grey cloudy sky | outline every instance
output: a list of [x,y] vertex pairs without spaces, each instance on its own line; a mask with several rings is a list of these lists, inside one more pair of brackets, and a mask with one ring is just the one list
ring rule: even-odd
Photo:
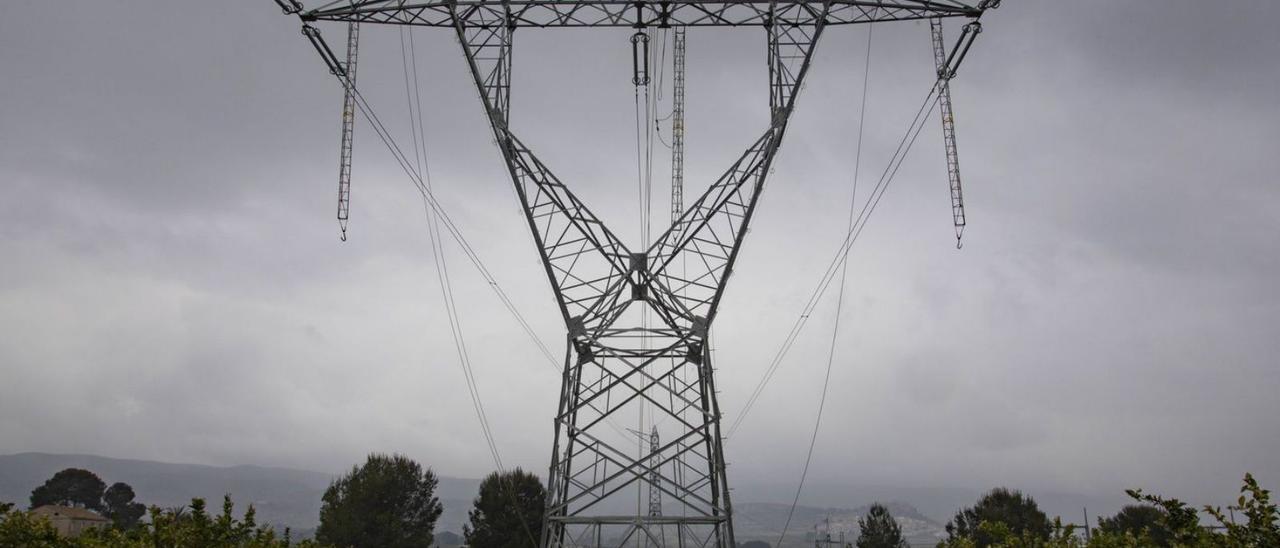
[[[963,251],[953,249],[940,133],[935,114],[853,252],[832,389],[811,476],[822,482],[980,488],[996,485],[1111,494],[1135,485],[1182,496],[1232,492],[1246,470],[1280,487],[1280,288],[1280,159],[1279,4],[1272,1],[1008,1],[993,14],[953,87],[970,223]],[[450,342],[418,195],[365,125],[358,127],[351,240],[339,243],[333,213],[341,91],[290,19],[269,2],[16,2],[0,4],[0,322],[0,453],[52,451],[216,464],[254,463],[337,471],[373,451],[403,451],[447,475],[476,477],[492,468]],[[714,331],[722,407],[733,421],[841,240],[851,187],[866,27],[843,27],[827,33]],[[602,216],[633,242],[638,232],[628,30],[524,31],[517,38],[512,123],[525,141]],[[543,339],[558,347],[562,334],[543,273],[451,33],[426,30],[416,33],[433,178],[440,199]],[[546,466],[559,379],[451,242],[447,249],[482,395],[505,461],[542,472]],[[696,30],[689,32],[688,188],[704,188],[767,123],[763,32]],[[727,449],[731,478],[798,477],[836,309],[828,297]],[[931,82],[932,62],[925,23],[899,23],[875,30],[861,196],[884,164]],[[392,28],[366,28],[361,87],[401,140],[409,141],[398,33]],[[343,27],[321,27],[336,44]]]

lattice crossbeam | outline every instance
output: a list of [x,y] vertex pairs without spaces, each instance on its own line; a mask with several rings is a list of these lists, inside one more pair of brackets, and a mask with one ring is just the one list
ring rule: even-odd
[[562,0],[558,1],[447,0],[427,1],[378,0],[356,1],[341,0],[315,10],[304,12],[304,19],[452,27],[458,17],[464,26],[477,28],[494,26],[547,28],[552,27],[640,27],[765,26],[775,23],[791,26],[841,25],[886,21],[916,20],[934,17],[977,17],[982,11],[970,3],[942,0],[873,0],[815,1],[756,1],[712,2],[695,0],[660,2]]

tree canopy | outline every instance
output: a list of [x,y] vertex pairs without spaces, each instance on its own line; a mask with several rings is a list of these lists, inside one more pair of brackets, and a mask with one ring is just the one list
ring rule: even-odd
[[469,525],[464,526],[464,537],[469,548],[537,548],[540,544],[541,528],[545,507],[546,492],[539,478],[535,475],[518,468],[505,473],[493,472],[483,480],[469,516]]
[[1120,535],[1128,533],[1136,538],[1147,536],[1153,546],[1161,548],[1170,548],[1172,544],[1171,532],[1163,524],[1166,516],[1162,510],[1150,504],[1132,504],[1126,506],[1114,516],[1100,519],[1098,529],[1105,533]]
[[30,497],[31,508],[48,505],[54,505],[78,507],[96,511],[102,511],[102,498],[107,485],[95,473],[84,469],[68,468],[57,473],[42,485],[34,489]]
[[435,493],[438,480],[431,470],[402,455],[370,454],[364,465],[356,467],[332,483],[324,494],[316,538],[321,543],[353,548],[379,547],[392,548],[428,548],[432,545],[435,525],[443,509]]
[[875,502],[870,508],[867,515],[858,519],[860,533],[856,543],[857,548],[907,548],[907,544],[902,535],[901,528],[885,506]]
[[147,511],[146,506],[135,501],[135,493],[131,486],[121,481],[109,486],[102,496],[104,515],[113,521],[114,526],[123,530],[133,529],[138,523],[140,519]]
[[996,535],[987,528],[980,527],[985,523],[991,526],[1001,526],[1016,536],[1040,539],[1047,539],[1051,533],[1052,525],[1044,512],[1039,509],[1034,499],[1018,491],[1000,487],[985,494],[974,506],[960,510],[946,526],[948,538],[952,540],[961,538],[971,540],[978,548],[984,548],[996,544]]
[[[1228,517],[1221,508],[1206,505],[1200,510],[1182,501],[1144,493],[1140,490],[1126,491],[1139,505],[1126,508],[1114,517],[1101,520],[1101,525],[1086,538],[1078,534],[1074,526],[1061,524],[1057,518],[1052,522],[1050,535],[1032,531],[1015,532],[1006,522],[981,520],[973,527],[972,516],[965,516],[966,526],[978,533],[967,536],[957,535],[958,529],[949,524],[950,537],[938,544],[938,548],[976,548],[982,546],[1001,548],[1148,548],[1162,545],[1153,532],[1161,530],[1168,534],[1168,546],[1179,548],[1267,548],[1280,546],[1280,510],[1271,500],[1269,491],[1262,488],[1251,475],[1246,474],[1239,499],[1227,509],[1235,514],[1235,518]],[[1212,528],[1201,522],[1202,512],[1217,522]],[[1154,526],[1145,525],[1148,518],[1155,518]]]
[[104,481],[91,471],[77,468],[68,468],[57,473],[42,485],[33,490],[30,499],[32,508],[48,505],[70,506],[79,507],[95,511],[110,519],[115,527],[122,530],[134,528],[147,511],[144,505],[135,501],[135,493],[132,487],[126,483],[118,482],[107,488]]

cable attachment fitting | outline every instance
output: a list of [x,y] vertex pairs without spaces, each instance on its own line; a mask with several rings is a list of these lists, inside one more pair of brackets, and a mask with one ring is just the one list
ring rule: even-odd
[[633,85],[638,86],[646,86],[650,83],[649,70],[649,36],[642,30],[638,30],[631,38],[633,53]]

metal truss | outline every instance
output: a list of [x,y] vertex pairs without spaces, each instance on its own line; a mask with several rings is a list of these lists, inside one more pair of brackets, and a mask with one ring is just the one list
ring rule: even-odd
[[393,0],[337,1],[302,14],[305,20],[350,21],[444,27],[453,27],[460,20],[467,27],[481,26],[497,19],[512,27],[625,27],[631,28],[682,26],[766,26],[774,22],[790,25],[830,25],[923,19],[933,17],[978,17],[983,7],[953,0],[724,1],[720,2],[695,0],[673,1],[599,0],[455,0],[417,1]]
[[942,19],[934,18],[929,21],[938,79],[936,83],[941,117],[954,228],[958,247],[960,247],[966,220],[955,132],[954,114],[949,82],[954,76],[977,35],[982,31],[981,23],[974,21],[965,25],[959,39],[951,49],[949,54],[944,42]]
[[[543,537],[545,547],[621,544],[642,540],[661,545],[672,539],[679,545],[733,547],[732,513],[726,478],[718,407],[706,339],[718,302],[782,136],[826,19],[818,12],[812,25],[795,25],[775,16],[767,27],[772,117],[770,126],[727,171],[645,251],[632,251],[561,182],[507,126],[512,27],[489,20],[473,28],[460,16],[454,26],[463,47],[568,330],[566,359],[549,480],[549,499]],[[665,442],[632,448],[629,440],[614,435],[605,421],[637,411],[643,405],[653,410],[654,438]],[[627,500],[647,487],[653,501],[664,495],[671,508],[627,511]],[[655,327],[643,327],[638,315],[646,311],[658,319]]]
[[686,28],[677,26],[673,33],[673,73],[671,125],[672,137],[671,187],[672,185],[671,214],[670,220],[674,223],[684,211],[683,198],[685,111],[686,51],[687,43]]
[[[342,0],[308,12],[295,0],[276,0],[284,10],[304,19],[449,27],[456,33],[533,237],[567,331],[565,357],[548,480],[548,499],[541,537],[544,548],[640,545],[735,548],[732,512],[708,334],[821,35],[828,25],[948,17],[976,18],[998,2],[985,0],[975,6],[944,0],[711,2],[453,0],[431,2]],[[518,27],[759,26],[766,34],[770,123],[731,166],[685,209],[682,196],[673,201],[673,222],[644,250],[628,248],[509,128],[513,36]],[[303,29],[336,75],[343,68],[310,26]],[[650,431],[638,439],[613,423],[626,417],[644,417],[638,432]],[[641,506],[647,492],[650,507]]]
[[342,234],[341,239],[345,242],[349,216],[350,182],[353,151],[353,133],[356,107],[355,102],[355,84],[357,71],[358,51],[359,23],[351,22],[348,26],[347,51],[346,61],[343,66],[346,76],[344,83],[344,99],[341,121],[342,125],[339,172],[338,207],[337,216]]

